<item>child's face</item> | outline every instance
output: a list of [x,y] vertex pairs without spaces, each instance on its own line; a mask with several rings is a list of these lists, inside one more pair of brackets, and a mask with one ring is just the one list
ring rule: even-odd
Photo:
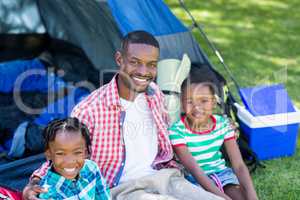
[[206,124],[212,113],[215,106],[215,99],[209,87],[210,86],[199,84],[192,84],[186,88],[182,95],[182,104],[183,110],[186,114],[188,120],[194,124]]
[[45,152],[47,159],[52,160],[55,171],[61,175],[68,179],[74,179],[79,173],[84,164],[85,159],[87,154],[87,150],[85,140],[81,133],[75,132],[77,133],[57,131],[59,132],[56,135],[55,140],[49,143],[49,147]]

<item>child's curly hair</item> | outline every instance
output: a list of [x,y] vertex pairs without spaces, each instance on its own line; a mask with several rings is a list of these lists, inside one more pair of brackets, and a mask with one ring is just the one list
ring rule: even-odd
[[49,148],[49,144],[50,142],[55,140],[56,134],[60,131],[79,132],[84,137],[86,144],[88,155],[90,155],[91,151],[91,145],[90,134],[88,129],[85,124],[81,123],[77,118],[73,118],[69,117],[70,118],[60,119],[56,119],[50,122],[46,127],[43,132],[45,148],[45,150]]

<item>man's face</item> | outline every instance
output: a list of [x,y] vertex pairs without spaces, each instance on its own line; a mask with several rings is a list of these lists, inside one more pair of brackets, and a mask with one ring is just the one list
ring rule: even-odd
[[116,61],[120,68],[120,74],[119,78],[120,78],[119,84],[123,84],[123,86],[130,92],[145,92],[150,82],[154,80],[156,76],[157,70],[157,64],[159,56],[159,49],[151,45],[143,44],[129,43],[125,52],[116,52]]
[[74,179],[79,173],[84,164],[85,160],[87,156],[87,150],[85,141],[81,133],[58,132],[54,140],[49,143],[49,147],[46,151],[46,155],[49,160],[52,160],[55,171],[59,174],[68,179]]

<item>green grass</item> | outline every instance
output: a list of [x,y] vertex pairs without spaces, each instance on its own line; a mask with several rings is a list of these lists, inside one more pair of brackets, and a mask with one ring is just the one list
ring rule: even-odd
[[[222,54],[225,61],[241,86],[250,86],[274,83],[284,83],[290,96],[297,107],[300,108],[300,40],[300,1],[296,0],[247,0],[243,1],[233,0],[221,0],[207,1],[185,0],[187,6],[210,39],[218,48]],[[272,161],[265,161],[266,169],[259,169],[252,175],[256,189],[260,198],[264,200],[295,200],[300,199],[300,155],[298,146],[296,154],[292,157],[270,160]],[[194,35],[214,65],[216,69],[224,75],[229,82],[229,86],[236,97],[236,91],[222,66],[205,42],[197,30],[193,30]],[[178,0],[165,0],[172,10],[174,14],[180,18],[187,26],[191,25],[191,21],[189,17],[179,5]],[[299,146],[300,140],[297,141]]]

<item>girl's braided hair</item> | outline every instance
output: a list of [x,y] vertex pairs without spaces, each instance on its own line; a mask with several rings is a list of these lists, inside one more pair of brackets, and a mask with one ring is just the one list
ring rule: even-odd
[[49,143],[55,140],[56,135],[58,131],[78,132],[80,132],[83,137],[84,137],[86,144],[88,155],[90,155],[91,151],[91,143],[89,131],[85,124],[81,123],[77,118],[73,118],[69,117],[70,118],[60,119],[56,119],[50,122],[46,127],[43,132],[45,148],[45,150],[49,148]]

